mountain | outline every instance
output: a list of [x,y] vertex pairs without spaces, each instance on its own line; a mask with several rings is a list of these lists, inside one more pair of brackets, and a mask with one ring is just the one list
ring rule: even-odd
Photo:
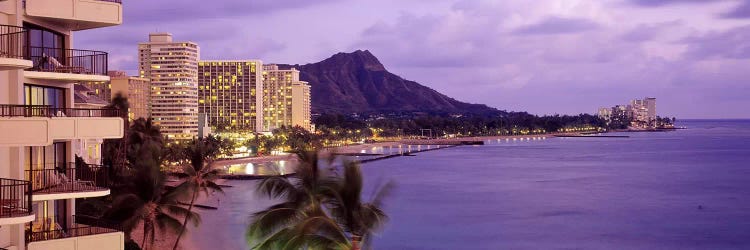
[[407,80],[387,71],[384,65],[372,54],[368,50],[358,50],[351,53],[339,53],[320,62],[302,65],[279,65],[281,69],[295,68],[300,70],[300,80],[309,82],[311,86],[312,106],[313,112],[322,113],[400,112],[416,111],[421,112],[462,113],[487,113],[498,111],[485,105],[465,103],[454,99],[416,82]]

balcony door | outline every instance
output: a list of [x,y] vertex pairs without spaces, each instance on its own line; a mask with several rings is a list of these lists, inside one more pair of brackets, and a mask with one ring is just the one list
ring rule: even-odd
[[51,176],[58,172],[64,172],[68,168],[67,163],[67,142],[55,142],[51,145],[47,146],[32,146],[25,149],[27,156],[25,157],[26,179],[32,182],[32,190],[36,191],[46,189],[54,183],[50,183],[50,176]]
[[65,60],[65,36],[58,32],[36,25],[28,23],[24,23],[23,26],[28,30],[27,34],[26,45],[27,53],[34,64],[34,68],[45,71],[49,71],[54,69],[53,66],[43,60],[44,56],[53,57],[62,64],[66,64]]

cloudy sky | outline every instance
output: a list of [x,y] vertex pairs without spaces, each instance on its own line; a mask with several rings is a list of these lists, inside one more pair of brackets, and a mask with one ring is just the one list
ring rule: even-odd
[[500,109],[546,114],[593,113],[599,106],[609,106],[644,96],[657,97],[659,115],[683,118],[750,118],[750,0],[325,0],[125,0],[124,5],[124,23],[120,26],[75,33],[75,45],[82,49],[91,48],[110,52],[110,68],[136,72],[137,42],[146,41],[150,32],[170,32],[179,40],[195,41],[200,45],[202,59],[260,59],[267,63],[307,63],[320,61],[338,52],[368,49],[382,61],[388,70],[410,80],[414,80],[462,101],[487,104]]

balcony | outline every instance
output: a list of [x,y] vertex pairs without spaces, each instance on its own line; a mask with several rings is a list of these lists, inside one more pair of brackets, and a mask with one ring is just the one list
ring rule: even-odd
[[107,75],[108,67],[108,53],[100,51],[71,49],[40,47],[28,46],[25,58],[33,62],[33,66],[25,71],[25,77],[35,79],[76,82],[83,81],[110,81]]
[[82,198],[97,197],[109,195],[109,167],[89,164],[61,163],[63,164],[49,164],[33,165],[31,170],[26,170],[26,180],[30,181],[33,201],[54,200],[59,199]]
[[124,122],[119,110],[111,109],[93,109],[59,108],[43,105],[0,105],[0,131],[10,131],[5,133],[0,133],[0,146],[43,146],[50,145],[53,140],[92,139],[115,139],[123,137]]
[[27,30],[21,27],[5,25],[0,25],[0,70],[10,70],[31,68],[33,64],[26,56],[24,44],[26,39]]
[[30,190],[31,190],[31,184],[29,181],[10,179],[0,178],[0,225],[20,224],[29,222],[34,220],[34,215],[31,207],[32,198]]
[[26,233],[27,249],[31,250],[44,249],[64,249],[87,250],[122,250],[124,247],[124,234],[121,226],[115,223],[107,222],[97,218],[82,216],[73,216],[72,220],[73,222],[71,227],[64,229],[51,223],[52,219],[47,219],[43,220],[39,223],[32,223],[32,227]]
[[120,0],[25,0],[25,12],[27,16],[38,18],[44,21],[67,27],[74,31],[98,28],[118,25],[122,23],[122,4]]

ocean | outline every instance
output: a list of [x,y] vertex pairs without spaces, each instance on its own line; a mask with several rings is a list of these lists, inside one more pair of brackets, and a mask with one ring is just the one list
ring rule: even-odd
[[[518,141],[493,140],[482,146],[464,146],[419,153],[414,157],[400,157],[364,164],[366,193],[376,183],[390,180],[397,184],[397,188],[385,201],[385,209],[390,217],[389,223],[374,239],[374,249],[750,249],[750,120],[690,120],[677,123],[689,129],[665,132],[620,133],[631,138],[554,138]],[[202,225],[191,232],[188,241],[198,249],[249,249],[244,239],[244,233],[250,214],[274,203],[254,192],[256,181],[229,181],[225,196],[216,197],[220,209],[200,211],[203,217]]]

